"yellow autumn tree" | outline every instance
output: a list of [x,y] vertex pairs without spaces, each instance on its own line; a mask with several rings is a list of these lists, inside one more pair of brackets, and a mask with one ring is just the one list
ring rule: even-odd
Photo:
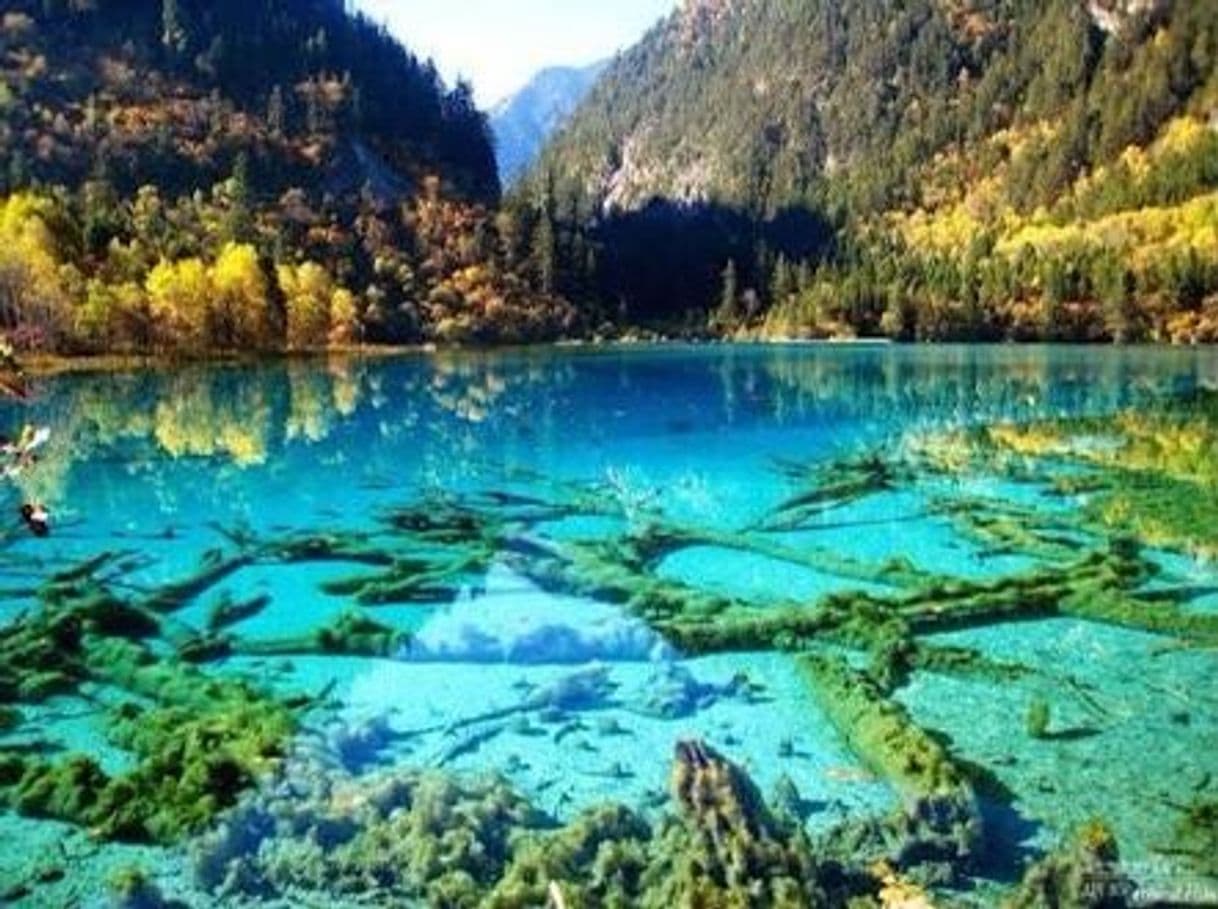
[[138,350],[147,346],[150,327],[146,293],[142,287],[132,281],[114,285],[95,278],[87,281],[82,300],[75,308],[73,328],[79,345],[86,349],[108,352]]
[[337,288],[331,296],[329,319],[330,324],[328,340],[331,347],[349,346],[358,339],[359,316],[356,298],[350,291],[344,288]]
[[145,282],[157,345],[165,349],[186,352],[201,352],[211,343],[209,329],[213,322],[212,309],[214,291],[208,267],[199,258],[190,258],[174,262],[161,261],[149,274]]
[[18,193],[0,203],[0,326],[12,329],[23,329],[39,336],[51,345],[67,327],[70,320],[70,296],[64,285],[60,251],[54,225],[63,219],[55,201],[30,193]]
[[287,319],[287,344],[290,349],[303,350],[325,346],[328,340],[332,303],[336,289],[327,271],[321,266],[313,262],[306,262],[299,265],[281,265],[278,269],[278,283],[285,300]]
[[216,342],[222,346],[240,349],[263,349],[273,346],[275,342],[269,304],[268,285],[253,245],[229,243],[223,247],[212,269],[211,279],[214,290],[215,323],[213,327]]

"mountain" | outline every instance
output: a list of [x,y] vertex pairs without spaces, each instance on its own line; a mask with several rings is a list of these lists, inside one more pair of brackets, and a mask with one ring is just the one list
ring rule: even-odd
[[515,201],[554,243],[556,285],[606,312],[626,312],[629,319],[708,324],[714,331],[771,335],[886,334],[901,338],[1205,339],[1218,336],[1218,1],[1204,0],[689,0],[612,64],[542,156]]
[[490,121],[497,153],[500,179],[504,185],[510,185],[529,168],[549,137],[563,125],[607,66],[607,62],[602,61],[585,67],[551,67],[538,72],[526,86],[494,107],[491,112]]
[[384,30],[335,0],[6,0],[0,22],[0,329],[18,349],[40,348],[65,352],[156,351],[191,354],[220,350],[311,348],[360,342],[529,340],[564,333],[572,312],[560,301],[536,292],[526,271],[509,262],[497,222],[499,186],[488,124],[466,85],[445,86],[432,62],[419,59]]

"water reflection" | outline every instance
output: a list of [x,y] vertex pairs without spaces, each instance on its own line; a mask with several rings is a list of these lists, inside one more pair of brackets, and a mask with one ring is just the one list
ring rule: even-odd
[[[1149,398],[1218,383],[1218,357],[1206,350],[1018,348],[730,348],[560,353],[450,354],[389,360],[340,359],[86,375],[37,382],[35,400],[26,407],[7,401],[0,410],[0,422],[14,435],[26,421],[51,426],[53,433],[39,469],[19,479],[24,496],[60,504],[73,463],[116,457],[132,463],[199,458],[241,469],[263,468],[284,448],[325,443],[341,428],[360,435],[359,458],[374,461],[389,448],[406,445],[437,470],[437,480],[453,476],[454,457],[475,464],[486,457],[518,457],[592,443],[608,444],[623,434],[691,435],[741,425],[805,426],[833,420],[885,426],[896,420],[966,421],[999,415],[1024,416],[1109,410]],[[380,459],[392,471],[395,458]]]

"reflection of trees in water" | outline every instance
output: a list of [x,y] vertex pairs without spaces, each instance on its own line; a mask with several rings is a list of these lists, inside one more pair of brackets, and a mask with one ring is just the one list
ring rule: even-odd
[[[6,407],[0,425],[14,435],[25,421],[48,426],[53,432],[36,468],[18,479],[22,494],[50,504],[63,500],[72,465],[94,458],[122,458],[129,472],[148,471],[161,460],[204,459],[223,467],[243,469],[265,465],[277,449],[294,444],[317,444],[329,439],[342,424],[356,421],[364,410],[380,412],[382,441],[392,443],[408,432],[438,462],[451,459],[452,453],[480,447],[495,420],[519,418],[522,413],[535,420],[545,413],[544,397],[571,379],[572,366],[552,361],[445,354],[426,359],[376,362],[350,358],[284,361],[255,367],[191,366],[170,370],[73,376],[41,381],[39,398],[27,408]],[[428,418],[433,407],[445,418]],[[401,467],[386,458],[385,469]]]
[[188,377],[175,377],[170,383],[174,393],[163,395],[156,405],[152,420],[153,437],[160,450],[172,457],[219,457],[244,467],[264,463],[266,459],[271,419],[271,407],[266,398],[266,388],[261,383],[193,381]]
[[[802,350],[776,350],[759,361],[771,386],[768,407],[781,423],[816,413],[842,414],[857,418],[889,419],[916,416],[929,419],[952,420],[991,416],[1031,416],[1068,410],[1075,413],[1108,410],[1135,402],[1144,397],[1188,389],[1212,379],[1218,368],[1206,368],[1204,356],[1173,350],[1123,349],[1088,350],[1034,347],[1004,348],[950,347],[928,348],[896,347],[863,355],[849,348],[827,350],[815,357]],[[748,370],[724,371],[724,384],[744,381],[757,382]]]
[[952,422],[987,416],[1026,416],[1108,409],[1218,378],[1218,369],[1204,352],[1027,348],[775,348],[721,348],[691,356],[589,355],[516,352],[489,355],[457,352],[390,360],[333,359],[277,361],[253,367],[214,366],[70,377],[39,382],[38,398],[27,406],[2,405],[0,427],[14,435],[25,421],[51,427],[52,437],[37,469],[21,479],[25,496],[55,505],[74,463],[99,456],[123,459],[127,471],[153,472],[168,460],[199,459],[238,471],[266,464],[281,447],[337,441],[335,433],[346,425],[373,436],[353,449],[362,475],[399,483],[419,472],[440,486],[471,475],[490,462],[538,466],[538,460],[606,431],[597,421],[629,399],[640,418],[663,418],[648,410],[674,402],[709,407],[706,419],[762,419],[783,425],[836,418]]
[[255,369],[204,366],[134,373],[110,373],[42,381],[40,398],[27,409],[13,414],[9,422],[24,420],[48,426],[52,435],[35,468],[18,479],[24,496],[51,503],[64,498],[64,487],[73,464],[95,458],[122,458],[128,462],[128,473],[146,467],[150,455],[158,459],[210,459],[240,469],[263,465],[277,444],[303,437],[315,442],[329,435],[334,417],[354,414],[360,400],[362,367],[337,361],[322,367],[305,363]]
[[559,443],[555,412],[563,390],[572,385],[579,368],[570,358],[530,353],[491,355],[455,351],[438,353],[424,361],[421,368],[407,371],[404,381],[394,387],[416,405],[404,409],[382,434],[383,441],[393,443],[409,432],[424,484],[444,489],[516,461],[533,464],[542,452],[552,451]]
[[288,441],[302,440],[314,443],[320,442],[327,438],[333,430],[335,413],[332,376],[327,372],[317,368],[314,364],[294,361],[287,366],[287,377],[289,388],[289,404],[283,432]]
[[428,362],[432,369],[426,378],[427,392],[433,403],[446,412],[468,423],[483,423],[491,416],[510,411],[510,406],[520,407],[527,403],[522,399],[531,397],[530,389],[543,391],[563,386],[570,380],[574,368],[571,363],[550,358],[532,359],[491,358],[461,353],[441,353]]

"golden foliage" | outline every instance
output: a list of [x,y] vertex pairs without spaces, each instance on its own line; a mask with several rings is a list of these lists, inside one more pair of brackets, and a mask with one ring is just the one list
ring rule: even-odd
[[163,261],[153,268],[146,281],[150,310],[158,339],[162,347],[196,352],[204,350],[208,338],[207,333],[213,296],[213,287],[207,266],[199,259],[193,257],[176,262]]
[[272,335],[267,282],[259,262],[257,252],[252,245],[229,243],[222,249],[212,270],[212,281],[215,296],[213,304],[224,330],[233,346],[241,349],[269,347]]
[[326,347],[330,326],[331,311],[337,290],[331,277],[323,267],[314,262],[306,262],[299,265],[281,265],[277,270],[279,286],[285,300],[287,316],[287,346],[296,351]]

